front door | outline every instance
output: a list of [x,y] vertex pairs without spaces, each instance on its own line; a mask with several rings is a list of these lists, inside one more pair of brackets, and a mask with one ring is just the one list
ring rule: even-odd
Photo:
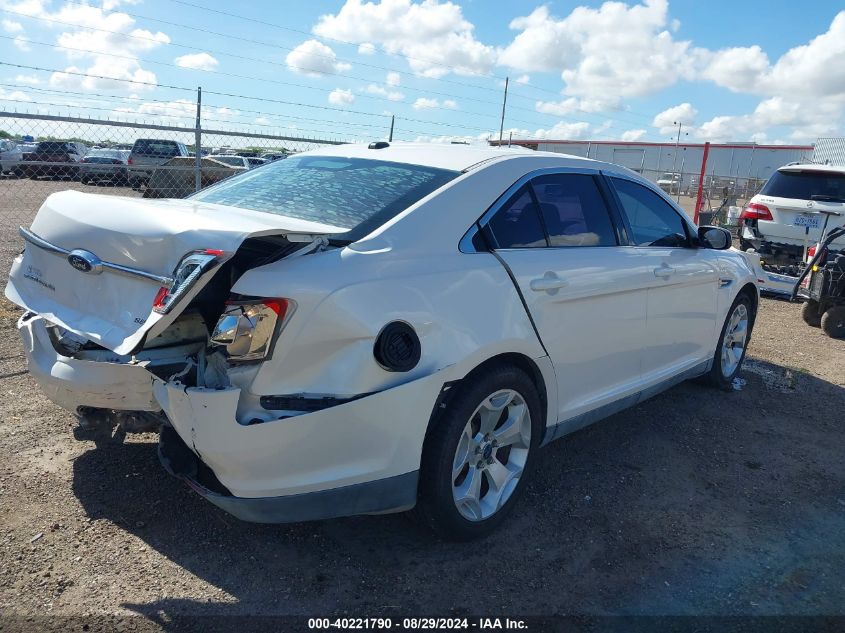
[[646,333],[647,286],[652,273],[644,258],[632,249],[619,245],[618,232],[597,182],[598,174],[556,173],[538,176],[526,184],[497,210],[486,227],[496,252],[510,270],[524,298],[543,344],[552,360],[557,378],[559,410],[558,421],[567,420],[639,391],[641,380],[641,346]]

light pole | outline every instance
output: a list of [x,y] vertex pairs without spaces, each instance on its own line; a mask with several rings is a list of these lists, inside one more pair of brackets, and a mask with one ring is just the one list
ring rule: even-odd
[[[672,167],[673,181],[676,174],[675,170],[676,168],[677,153],[679,148],[679,143],[682,131],[683,122],[674,121],[672,126],[678,126],[678,131],[676,139],[675,151],[673,157],[673,163]],[[680,190],[680,184],[681,178],[679,178],[678,185],[678,190]],[[688,136],[688,132],[684,135]],[[671,192],[671,185],[670,190]]]

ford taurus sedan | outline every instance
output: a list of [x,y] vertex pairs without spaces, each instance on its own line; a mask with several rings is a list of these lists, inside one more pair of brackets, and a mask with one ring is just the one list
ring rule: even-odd
[[14,262],[5,296],[26,310],[18,323],[32,375],[50,399],[80,416],[84,424],[160,429],[159,455],[166,468],[216,505],[247,521],[280,522],[410,510],[443,537],[465,540],[487,534],[512,511],[543,445],[693,377],[728,388],[743,362],[759,300],[753,271],[722,228],[697,227],[655,186],[623,167],[565,155],[520,150],[379,143],[321,148],[239,175],[182,200],[119,199],[69,191],[49,196],[30,227],[21,229],[26,248]]

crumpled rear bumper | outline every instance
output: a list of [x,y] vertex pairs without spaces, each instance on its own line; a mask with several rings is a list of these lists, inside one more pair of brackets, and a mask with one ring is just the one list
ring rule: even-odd
[[158,452],[161,463],[170,474],[184,481],[198,494],[230,514],[244,521],[262,523],[285,523],[306,521],[364,514],[393,512],[411,508],[416,502],[418,471],[374,481],[314,492],[275,497],[243,498],[232,495],[216,478],[213,473],[187,446],[172,427],[164,427],[161,432]]
[[378,513],[407,509],[415,504],[417,476],[424,438],[435,402],[446,379],[444,370],[359,399],[318,411],[255,424],[241,424],[237,415],[241,391],[238,387],[212,388],[190,387],[174,382],[155,381],[154,394],[184,448],[172,454],[166,446],[176,441],[168,428],[162,436],[162,458],[169,471],[186,480],[196,491],[220,507],[245,520],[277,522],[296,521],[364,513]]
[[152,376],[143,366],[119,361],[112,362],[81,360],[62,355],[54,347],[47,332],[45,320],[40,316],[28,313],[19,318],[18,327],[27,360],[29,372],[47,397],[60,406],[74,412],[81,406],[108,409],[140,411],[156,411],[160,409],[153,395]]

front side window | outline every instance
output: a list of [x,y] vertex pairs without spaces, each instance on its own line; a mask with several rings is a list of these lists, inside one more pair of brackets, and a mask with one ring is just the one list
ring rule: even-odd
[[617,178],[611,178],[622,207],[631,228],[631,238],[635,246],[678,247],[689,247],[689,239],[685,228],[685,224],[679,214],[660,196],[646,187],[628,180]]
[[537,206],[527,184],[513,195],[509,201],[496,212],[487,225],[492,235],[497,248],[520,248],[543,247],[548,246],[545,235],[540,219]]
[[417,165],[369,159],[304,155],[270,163],[264,168],[247,171],[190,196],[194,200],[242,208],[326,224],[346,231],[344,239],[359,239],[458,176],[460,172]]
[[537,199],[551,246],[616,246],[617,242],[613,225],[605,202],[593,177],[586,174],[553,174],[536,178],[530,182]]

